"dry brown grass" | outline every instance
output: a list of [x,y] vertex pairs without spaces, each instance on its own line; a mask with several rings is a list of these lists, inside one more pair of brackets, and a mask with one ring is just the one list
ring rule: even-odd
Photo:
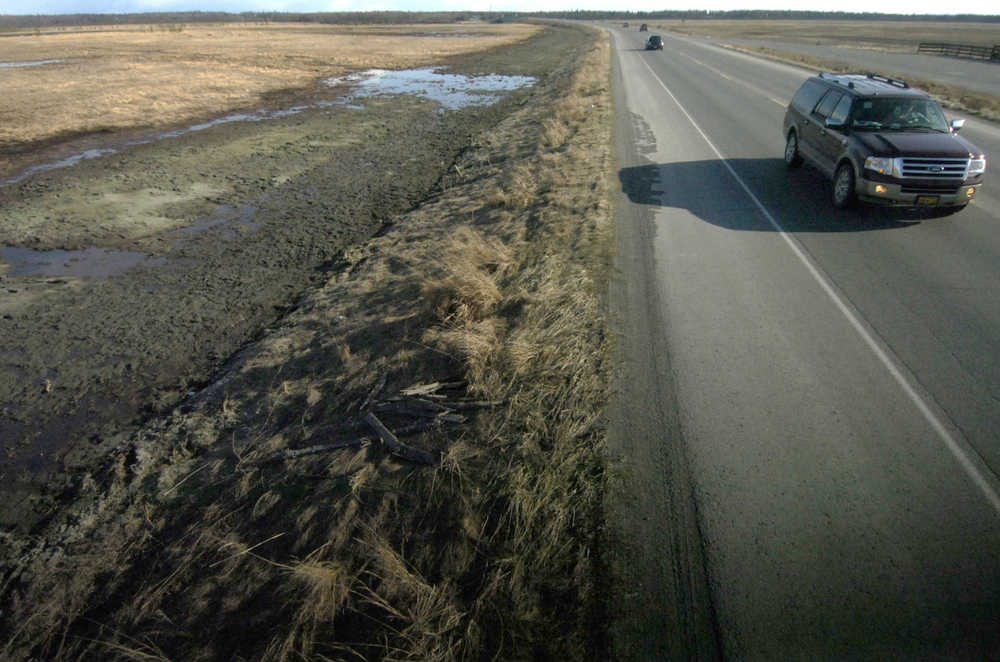
[[[507,207],[516,210],[522,210],[530,207],[538,201],[538,173],[523,165],[518,165],[508,172],[502,181],[494,186],[487,199],[489,205]],[[550,145],[545,139],[546,134],[543,134],[543,143]]]
[[[610,216],[601,196],[586,196],[585,189],[603,182],[609,163],[607,126],[600,131],[594,126],[608,119],[607,43],[602,41],[574,76],[569,92],[554,108],[553,120],[565,127],[566,136],[558,145],[548,144],[532,159],[513,168],[510,178],[537,181],[545,179],[564,182],[516,199],[522,218],[535,218],[537,225],[520,249],[518,265],[497,282],[508,301],[499,307],[518,306],[521,313],[510,323],[486,325],[483,320],[442,318],[438,340],[464,353],[474,391],[508,403],[504,417],[494,420],[489,436],[515,450],[497,485],[507,504],[498,529],[507,533],[505,562],[499,565],[480,599],[511,599],[516,623],[530,632],[553,614],[544,592],[592,599],[594,548],[580,545],[570,532],[586,530],[594,523],[603,490],[602,404],[606,401],[607,338],[603,331],[600,298],[607,276]],[[571,637],[558,650],[570,659],[586,658],[586,639]],[[591,109],[590,121],[583,124],[579,107]],[[562,169],[564,178],[542,174]]]
[[[465,154],[447,194],[409,214],[391,231],[345,254],[343,267],[289,316],[282,328],[247,350],[216,392],[211,386],[188,415],[177,415],[122,450],[123,464],[82,535],[106,542],[111,560],[87,564],[66,554],[34,561],[54,584],[68,568],[80,578],[74,606],[41,600],[34,607],[45,616],[6,645],[9,658],[26,650],[45,660],[148,659],[381,660],[601,659],[605,656],[597,570],[605,466],[602,410],[607,401],[609,337],[601,300],[608,284],[612,232],[610,49],[606,33],[568,33],[576,51],[530,105],[507,118],[480,147]],[[438,466],[421,468],[398,462],[374,445],[273,465],[262,461],[277,449],[329,440],[324,426],[355,414],[382,374],[388,377],[387,395],[410,384],[456,376],[466,379],[468,393],[504,404],[475,415],[466,427],[432,430],[410,442],[440,453]],[[513,205],[490,203],[487,191],[520,179],[549,182]],[[566,139],[557,147],[541,141],[545,116],[563,123]],[[591,109],[576,123],[575,107]]]
[[445,57],[486,49],[528,38],[539,27],[523,24],[469,24],[351,27],[304,24],[220,25],[186,25],[182,31],[166,31],[153,26],[95,30],[58,34],[7,36],[0,40],[0,62],[63,59],[64,63],[33,67],[0,69],[4,93],[0,99],[0,148],[62,136],[103,130],[172,125],[238,108],[256,107],[280,90],[309,88],[317,79],[369,68],[399,69],[440,62]]
[[442,249],[442,258],[435,268],[445,273],[442,277],[430,277],[422,284],[423,294],[434,315],[445,323],[474,324],[493,314],[503,297],[495,279],[512,265],[511,249],[499,242],[489,240],[468,226],[456,228],[455,233]]
[[887,50],[903,50],[913,52],[920,42],[939,41],[992,46],[998,42],[997,23],[913,21],[849,21],[827,20],[693,20],[656,21],[651,27],[686,34],[724,38],[772,39],[820,44],[858,45]]

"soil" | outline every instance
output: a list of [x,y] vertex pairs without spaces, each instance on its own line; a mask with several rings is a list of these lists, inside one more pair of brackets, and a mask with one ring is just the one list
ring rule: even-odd
[[[139,399],[132,424],[105,411],[106,430],[95,444],[67,435],[45,486],[38,477],[16,520],[0,531],[0,660],[250,659],[607,659],[599,544],[604,459],[600,411],[607,400],[608,335],[600,304],[610,266],[610,117],[608,36],[578,26],[555,26],[529,44],[463,60],[463,69],[537,75],[538,83],[488,111],[424,113],[425,101],[385,98],[365,110],[412,138],[421,120],[440,128],[424,132],[443,173],[406,213],[371,220],[371,233],[309,270],[306,286],[282,299],[250,341],[209,366],[210,376],[201,383],[178,360],[177,383],[154,392],[165,400]],[[193,242],[223,266],[230,259],[223,249],[264,230],[277,243],[309,210],[263,225],[261,206],[226,198],[220,207],[180,228],[160,231]],[[325,185],[319,168],[357,184],[397,181],[378,174],[391,155],[354,176],[340,160],[364,151],[349,129],[322,125],[325,137],[349,143],[300,180],[303,187]],[[374,437],[368,411],[414,448],[433,454],[434,466],[402,460]],[[133,257],[158,237],[136,233],[115,246]],[[410,435],[403,429],[453,405],[455,415]],[[177,244],[167,241],[144,270],[168,269]],[[81,289],[121,277],[92,275],[65,284]],[[271,136],[264,128],[294,126],[281,122],[234,135],[248,140]],[[251,274],[273,257],[268,246],[257,246]],[[386,140],[380,146],[415,156],[419,147]],[[330,188],[350,202],[371,194]],[[450,165],[441,146],[462,145]],[[286,157],[277,138],[268,149]],[[406,390],[427,398],[401,399]],[[39,390],[55,394],[56,380]]]
[[[207,383],[231,355],[281,320],[309,288],[325,280],[345,249],[380,232],[392,218],[428,197],[474,137],[534,94],[530,88],[508,94],[497,104],[443,112],[436,103],[411,96],[382,97],[346,105],[316,105],[337,98],[343,91],[318,84],[310,89],[286,91],[280,99],[286,106],[309,105],[310,109],[276,120],[224,123],[204,130],[137,145],[69,167],[42,172],[0,188],[0,246],[43,251],[101,249],[106,259],[90,272],[70,254],[66,271],[83,275],[21,275],[0,263],[0,464],[0,530],[27,533],[45,524],[76,475],[149,419],[169,411]],[[559,31],[549,30],[519,45],[442,62],[451,72],[544,75],[561,46]],[[103,134],[52,147],[52,153],[121,146],[126,137]],[[120,270],[139,254],[139,265]]]

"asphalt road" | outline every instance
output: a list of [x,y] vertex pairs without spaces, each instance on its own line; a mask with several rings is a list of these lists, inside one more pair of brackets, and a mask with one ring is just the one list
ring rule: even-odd
[[[618,402],[612,412],[612,446],[623,458],[623,494],[611,512],[622,520],[621,569],[630,588],[621,603],[617,653],[621,659],[690,659],[771,660],[1000,659],[1000,202],[997,170],[973,206],[947,219],[873,209],[833,210],[827,182],[814,170],[785,171],[781,125],[785,106],[808,72],[667,35],[663,52],[641,50],[646,34],[613,28],[620,199],[618,277],[610,296],[620,335]],[[963,133],[990,153],[1000,155],[1000,129],[971,118]]]

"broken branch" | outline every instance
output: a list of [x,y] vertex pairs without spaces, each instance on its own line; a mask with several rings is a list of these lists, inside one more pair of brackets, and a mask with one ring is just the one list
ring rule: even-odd
[[378,434],[383,443],[388,447],[393,454],[407,460],[429,465],[434,464],[434,456],[429,452],[411,447],[404,444],[381,422],[375,414],[370,411],[366,413],[364,419]]

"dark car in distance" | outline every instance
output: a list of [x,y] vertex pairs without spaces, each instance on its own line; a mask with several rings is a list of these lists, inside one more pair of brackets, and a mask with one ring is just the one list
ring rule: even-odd
[[651,35],[647,40],[645,46],[645,50],[663,50],[663,41],[661,36],[655,35]]
[[832,202],[836,208],[846,208],[856,201],[893,206],[934,208],[947,213],[959,211],[972,201],[984,178],[986,158],[982,150],[958,134],[965,120],[947,121],[939,104],[926,92],[909,86],[905,81],[875,74],[821,74],[804,81],[787,108],[783,124],[785,142],[784,161],[790,169],[806,161],[833,181]]

